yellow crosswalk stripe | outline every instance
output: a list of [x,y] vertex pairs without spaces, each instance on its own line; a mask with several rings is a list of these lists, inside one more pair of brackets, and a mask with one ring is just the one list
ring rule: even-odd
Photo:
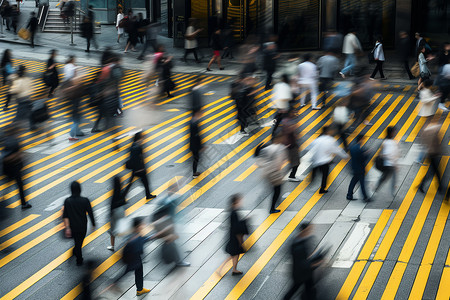
[[19,221],[11,225],[0,231],[0,237],[7,235],[7,234],[12,232],[30,222],[40,216],[41,215],[34,214],[32,214],[25,217]]

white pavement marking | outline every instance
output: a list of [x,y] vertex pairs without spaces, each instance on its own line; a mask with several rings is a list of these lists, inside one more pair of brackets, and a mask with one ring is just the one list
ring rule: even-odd
[[420,144],[416,143],[414,143],[411,147],[407,154],[406,153],[405,157],[399,160],[399,164],[402,165],[413,165],[414,161],[416,161],[419,155],[422,151],[422,148]]
[[221,144],[234,144],[238,141],[243,138],[243,135],[239,133],[237,133],[233,135],[227,139],[220,143]]
[[369,223],[359,222],[355,226],[351,234],[344,245],[341,249],[337,257],[335,262],[333,263],[332,267],[337,268],[351,268],[359,253],[359,252],[371,230],[370,229]]
[[61,209],[64,203],[65,199],[66,199],[71,196],[70,195],[66,195],[64,196],[59,198],[54,201],[47,206],[44,210],[45,211],[52,211],[56,209]]
[[317,249],[324,248],[329,248],[329,251],[323,261],[328,262],[332,258],[351,229],[354,223],[355,222],[340,222],[338,221],[333,224],[327,233],[321,241],[317,247]]
[[366,204],[367,203],[365,203],[361,201],[350,201],[346,207],[341,213],[341,214],[337,220],[338,221],[344,222],[355,221],[359,218]]

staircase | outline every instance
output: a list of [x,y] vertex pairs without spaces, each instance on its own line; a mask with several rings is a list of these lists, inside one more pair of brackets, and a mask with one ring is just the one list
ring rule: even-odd
[[[60,11],[57,7],[56,9],[49,9],[47,16],[42,26],[42,32],[63,33],[71,33],[70,23],[65,25],[63,20],[60,16]],[[85,14],[82,10],[76,9],[74,17],[73,26],[73,33],[81,33],[79,27]],[[100,24],[96,22],[94,28],[94,33],[101,33],[101,29]]]

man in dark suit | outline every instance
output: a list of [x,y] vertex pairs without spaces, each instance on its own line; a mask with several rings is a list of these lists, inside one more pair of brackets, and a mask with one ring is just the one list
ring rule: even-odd
[[347,196],[347,200],[353,200],[353,194],[354,188],[357,182],[360,182],[362,194],[363,194],[363,201],[368,202],[371,200],[368,198],[365,187],[365,168],[367,160],[367,155],[366,151],[363,147],[362,141],[364,136],[359,134],[356,138],[356,143],[350,147],[351,163],[353,174],[348,190]]
[[65,228],[65,233],[66,237],[73,237],[75,244],[73,253],[76,257],[77,265],[81,266],[83,262],[82,251],[81,249],[87,232],[87,218],[86,213],[88,214],[93,225],[95,228],[95,221],[91,205],[89,199],[81,196],[81,185],[75,180],[71,185],[71,189],[72,195],[64,201],[63,217]]
[[415,78],[414,77],[410,72],[409,63],[410,51],[411,47],[410,40],[408,35],[405,31],[401,31],[399,34],[400,39],[399,42],[399,56],[401,64],[403,65],[408,75],[410,80]]
[[196,111],[195,111],[191,120],[190,129],[190,149],[192,153],[193,159],[193,178],[197,178],[200,174],[197,170],[198,164],[200,157],[200,152],[202,149],[202,145],[200,136],[199,121],[200,123],[201,112],[202,111],[198,110]]

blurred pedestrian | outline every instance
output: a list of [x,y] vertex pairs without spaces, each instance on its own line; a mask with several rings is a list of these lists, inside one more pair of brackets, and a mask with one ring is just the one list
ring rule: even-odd
[[438,85],[440,94],[441,94],[440,98],[440,102],[439,106],[441,109],[445,107],[445,102],[447,98],[450,93],[450,63],[445,65],[444,65],[441,72],[441,78],[439,81]]
[[211,38],[211,47],[213,51],[213,56],[209,62],[207,67],[206,69],[207,71],[211,71],[210,66],[216,61],[218,65],[220,70],[224,70],[224,69],[221,64],[221,57],[220,52],[223,48],[221,40],[221,29],[217,28],[213,34]]
[[159,78],[158,83],[161,87],[161,92],[165,92],[169,98],[174,97],[171,93],[175,88],[175,84],[171,78],[171,70],[173,66],[172,62],[173,58],[172,56],[166,56],[165,49],[163,45],[159,45],[157,54],[155,58],[156,60],[156,69],[159,74]]
[[197,36],[203,30],[202,28],[198,29],[195,28],[196,24],[196,20],[194,18],[190,18],[188,26],[186,30],[185,37],[185,52],[183,58],[184,62],[186,62],[187,55],[190,53],[193,53],[196,62],[199,63],[200,61],[198,58],[197,48],[198,48]]
[[70,55],[67,60],[63,70],[64,74],[64,79],[63,77],[64,83],[64,85],[70,85],[71,81],[77,74],[77,66],[75,65],[76,59],[74,55]]
[[142,255],[144,251],[144,246],[146,242],[150,241],[153,237],[145,237],[143,231],[145,227],[145,224],[142,217],[138,217],[133,219],[133,234],[129,239],[123,250],[123,256],[122,261],[126,264],[126,268],[124,272],[115,278],[113,285],[114,288],[121,278],[133,270],[135,274],[135,283],[137,291],[135,295],[140,296],[150,292],[150,289],[143,288],[143,270]]
[[129,159],[126,164],[126,167],[132,171],[132,175],[131,176],[128,184],[125,190],[126,195],[130,189],[133,182],[134,177],[139,177],[145,189],[146,198],[147,200],[157,197],[151,194],[150,190],[148,177],[147,175],[145,163],[143,155],[142,142],[142,132],[137,132],[134,137],[133,143],[130,149],[130,155]]
[[[421,85],[419,93],[420,97],[420,109],[418,115],[418,116],[423,117],[427,119],[435,115],[438,101],[439,99],[439,95],[435,95],[432,91],[431,89],[432,85],[432,81],[429,79],[424,81]],[[443,108],[444,110],[448,110],[447,109],[444,105]]]
[[414,77],[411,73],[409,65],[409,59],[411,51],[411,43],[408,34],[404,31],[400,31],[399,36],[400,37],[399,44],[399,49],[398,49],[400,61],[404,68],[410,80],[415,78]]
[[35,35],[38,28],[38,20],[35,12],[31,12],[29,21],[26,27],[29,30],[30,34],[30,45],[33,49],[35,45],[34,43]]
[[89,199],[81,196],[81,186],[77,181],[73,181],[70,186],[72,195],[66,199],[64,203],[63,213],[63,217],[65,229],[65,234],[68,238],[73,237],[75,245],[73,249],[73,253],[76,258],[76,262],[77,266],[81,266],[83,262],[82,249],[83,242],[86,236],[87,230],[87,216],[88,214],[94,229],[96,225],[91,205]]
[[125,33],[129,34],[128,35],[127,44],[125,48],[124,53],[127,53],[130,48],[132,52],[136,52],[135,48],[138,41],[138,28],[137,17],[135,16],[131,16],[133,17],[129,17],[129,19],[124,29],[125,29]]
[[119,26],[124,16],[122,8],[118,8],[118,13],[116,19],[116,27],[118,36],[117,39],[117,43],[120,43],[120,38],[123,34],[124,32],[124,28]]
[[72,110],[72,118],[73,124],[69,133],[70,137],[69,136],[69,141],[77,141],[80,139],[76,136],[82,136],[86,135],[78,128],[81,122],[81,116],[79,108],[81,100],[87,94],[87,90],[86,86],[82,82],[84,76],[76,76],[72,78],[69,84],[65,86],[64,92],[65,96],[70,102]]
[[6,24],[6,30],[9,31],[10,31],[11,16],[12,12],[12,7],[9,2],[10,1],[4,1],[4,3],[2,7],[2,21],[5,26]]
[[265,90],[267,90],[271,89],[272,77],[276,70],[276,62],[279,57],[279,55],[277,52],[277,47],[275,42],[269,42],[264,44],[263,55],[263,68],[266,72],[266,77]]
[[247,123],[247,116],[245,110],[245,106],[243,94],[243,82],[242,84],[243,78],[243,74],[241,74],[232,82],[231,87],[230,96],[235,102],[237,113],[237,117],[240,127],[240,134],[245,136],[249,135],[248,134],[245,130],[248,124]]
[[280,81],[275,84],[271,94],[273,95],[272,100],[277,110],[277,112],[274,119],[275,123],[274,122],[273,132],[275,132],[283,119],[288,113],[290,107],[290,103],[293,99],[293,95],[291,90],[291,86],[289,84],[289,79],[287,75],[283,74]]
[[58,50],[54,49],[50,51],[50,56],[48,60],[47,61],[47,69],[43,79],[48,78],[45,80],[46,85],[50,87],[49,93],[48,96],[49,98],[53,97],[55,89],[58,87],[59,83],[59,76],[57,68],[57,65],[55,60],[57,55],[57,51]]
[[145,26],[145,41],[143,49],[141,53],[138,57],[139,58],[136,59],[143,60],[146,53],[149,47],[151,47],[153,52],[157,52],[157,38],[159,27],[159,25],[155,22],[154,22]]
[[288,180],[291,182],[298,182],[301,180],[296,177],[296,173],[298,168],[300,164],[300,158],[299,153],[300,147],[298,141],[297,127],[296,112],[294,108],[290,108],[286,116],[282,122],[282,132],[285,137],[285,142],[287,149],[288,157],[291,169],[290,176],[289,174]]
[[366,119],[369,115],[370,111],[369,112],[370,102],[374,93],[373,83],[369,79],[368,81],[368,77],[361,77],[357,78],[351,92],[350,97],[349,109],[353,111],[356,119],[352,127],[355,128],[362,123],[367,126],[373,125]]
[[427,64],[429,60],[433,59],[434,58],[430,56],[426,57],[425,55],[426,49],[424,46],[420,46],[418,51],[419,51],[418,61],[419,63],[419,67],[420,73],[418,83],[418,87],[420,88],[422,82],[431,78],[431,73],[429,69]]
[[333,111],[333,123],[336,125],[337,129],[337,133],[344,146],[344,150],[348,153],[348,145],[347,140],[348,132],[347,134],[346,124],[348,123],[349,119],[349,111],[347,107],[349,103],[348,101],[348,97],[345,97],[336,102],[336,105]]
[[425,194],[424,185],[429,178],[433,179],[435,175],[438,180],[438,191],[443,192],[444,190],[442,182],[442,178],[441,173],[439,169],[439,162],[442,156],[442,150],[441,143],[440,130],[442,126],[436,118],[429,123],[423,131],[421,136],[421,140],[426,150],[426,156],[430,163],[430,171],[432,172],[427,172],[419,185],[418,190]]
[[360,42],[356,35],[356,30],[351,28],[349,32],[344,38],[342,52],[345,56],[344,68],[339,73],[344,79],[348,75],[353,75],[353,70],[356,64],[356,55],[363,50]]
[[81,35],[86,39],[87,45],[85,52],[89,53],[90,51],[90,47],[91,41],[93,37],[94,32],[93,31],[93,24],[89,17],[85,16],[83,19],[82,23],[80,25]]
[[224,50],[221,57],[222,59],[227,58],[234,59],[233,52],[234,44],[234,40],[232,27],[231,27],[234,22],[231,24],[227,24],[223,32],[223,41]]
[[364,202],[370,202],[371,200],[368,196],[366,191],[365,178],[365,170],[368,159],[368,152],[363,146],[363,142],[364,136],[359,133],[356,137],[356,143],[350,147],[351,165],[353,176],[351,180],[349,185],[346,200],[356,200],[353,198],[354,188],[359,181],[360,187]]
[[439,73],[441,73],[444,66],[445,65],[450,63],[450,42],[445,42],[442,47],[438,55],[438,61]]
[[301,99],[301,107],[305,107],[306,96],[308,89],[310,92],[311,106],[313,110],[320,110],[321,108],[317,106],[318,86],[318,70],[316,65],[312,61],[312,54],[304,54],[304,62],[298,65],[299,77],[298,83],[301,88],[301,92],[303,95]]
[[239,260],[239,255],[245,253],[246,251],[243,246],[244,240],[244,236],[249,234],[246,219],[239,217],[239,210],[241,207],[242,195],[238,194],[233,194],[230,199],[230,210],[231,210],[229,219],[230,221],[229,238],[227,243],[225,247],[225,251],[230,255],[220,267],[217,274],[221,275],[221,272],[226,263],[231,260],[233,265],[232,270],[232,276],[240,275],[244,274],[236,268]]
[[375,60],[376,66],[373,72],[370,77],[371,80],[374,80],[375,77],[378,72],[380,73],[381,80],[385,80],[386,78],[384,75],[383,68],[383,64],[385,60],[385,59],[382,42],[382,38],[378,36],[375,46],[372,51]]
[[281,133],[275,133],[272,140],[272,144],[263,147],[259,150],[259,153],[255,152],[255,156],[257,157],[257,163],[261,170],[263,176],[272,187],[273,189],[273,194],[270,211],[270,214],[280,212],[280,210],[275,208],[280,197],[283,180],[287,172],[284,167],[287,156],[286,147],[284,142],[285,138]]
[[26,68],[24,65],[20,65],[16,75],[13,80],[11,86],[9,93],[16,99],[17,103],[17,111],[16,115],[15,122],[28,121],[31,130],[35,130],[35,126],[31,117],[31,110],[32,106],[30,97],[32,89],[32,79],[26,75]]
[[326,99],[328,95],[332,88],[333,80],[339,69],[339,59],[331,52],[327,52],[324,56],[320,57],[317,63],[317,67],[319,71],[319,91],[324,93],[323,101],[324,107],[326,104]]
[[340,148],[333,136],[331,127],[324,126],[322,135],[315,139],[307,149],[311,149],[313,155],[311,160],[312,162],[312,171],[311,182],[313,181],[316,175],[320,171],[322,174],[321,186],[318,194],[323,194],[328,192],[327,187],[327,180],[330,166],[335,156],[337,156],[342,159],[346,159],[349,157],[342,148]]
[[24,166],[23,157],[20,147],[19,141],[17,135],[17,131],[15,127],[11,127],[6,130],[6,138],[5,138],[2,152],[3,170],[4,174],[8,180],[15,180],[18,187],[20,196],[22,209],[27,209],[33,207],[26,201],[24,189],[24,184],[22,178],[22,170]]
[[[422,52],[421,48],[424,48],[426,53],[427,51],[425,45],[427,44],[426,41],[419,32],[416,32],[415,35],[416,42],[415,45],[415,53],[416,61],[419,61],[419,56]],[[427,52],[426,54],[428,54]]]
[[91,284],[93,280],[93,273],[95,269],[95,262],[92,260],[88,260],[85,265],[85,268],[81,279],[82,289],[81,296],[81,300],[90,300],[94,299],[93,293],[93,289],[91,285]]
[[11,19],[10,24],[13,30],[13,33],[16,34],[17,32],[17,28],[19,21],[19,15],[18,6],[16,5],[12,5],[10,16]]
[[292,241],[290,248],[290,252],[292,259],[292,279],[293,283],[292,286],[286,294],[283,299],[288,300],[292,298],[300,287],[304,286],[302,294],[302,299],[312,300],[316,300],[316,290],[314,286],[313,270],[317,263],[311,260],[311,256],[313,252],[311,231],[313,226],[308,223],[302,223],[299,228],[299,231]]
[[203,90],[203,86],[204,86],[202,82],[203,78],[201,76],[197,76],[195,79],[194,84],[191,91],[191,109],[193,113],[200,111],[203,105],[202,102],[203,104],[202,96],[204,92]]
[[[2,73],[3,79],[3,85],[10,84],[12,80],[12,76],[15,72],[15,70],[12,65],[11,49],[6,49],[5,50],[2,57],[1,65],[0,65]],[[3,109],[5,112],[8,108],[8,105],[10,101],[11,97],[11,94],[8,88],[8,91],[6,97],[5,105]]]
[[137,38],[139,43],[144,44],[145,33],[147,24],[146,25],[147,21],[143,18],[143,15],[140,11],[137,15],[136,21],[137,33]]
[[113,176],[113,194],[111,199],[110,208],[110,238],[111,246],[108,246],[107,249],[114,252],[115,250],[115,239],[120,229],[119,227],[118,229],[119,221],[125,217],[126,193],[122,189],[121,181],[119,176]]
[[201,141],[199,124],[200,122],[201,115],[201,111],[199,110],[194,112],[191,120],[190,127],[190,149],[192,153],[193,159],[193,178],[197,178],[200,174],[200,172],[198,172],[198,165],[200,158],[200,153],[203,149],[203,146]]
[[399,155],[399,151],[397,141],[394,140],[396,134],[396,130],[394,126],[389,126],[387,129],[387,133],[386,137],[381,146],[379,157],[381,158],[382,162],[382,174],[373,192],[376,193],[383,183],[390,177],[392,177],[391,195],[394,197],[395,196],[396,184],[397,171],[399,167],[398,165]]

